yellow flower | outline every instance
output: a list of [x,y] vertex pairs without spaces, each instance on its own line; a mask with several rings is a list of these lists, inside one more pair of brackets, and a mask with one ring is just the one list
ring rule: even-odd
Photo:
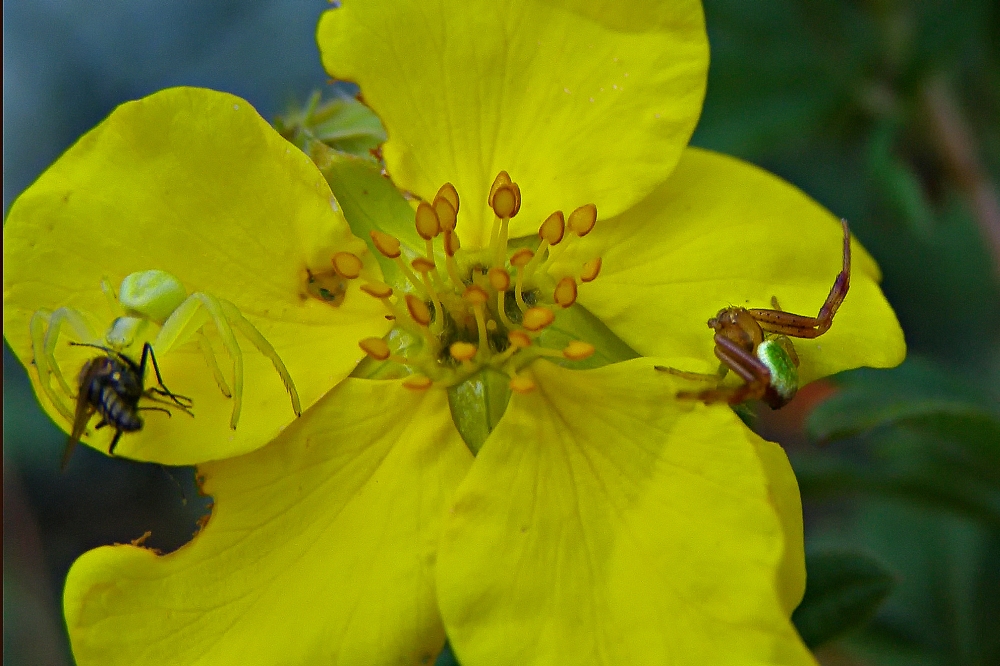
[[[160,555],[136,545],[99,548],[80,557],[69,575],[64,601],[67,623],[78,663],[430,663],[448,635],[461,664],[796,664],[813,662],[788,619],[805,587],[798,488],[781,448],[758,438],[724,405],[679,401],[680,380],[652,369],[656,363],[704,372],[717,366],[706,321],[728,304],[768,307],[775,295],[787,311],[816,312],[840,267],[840,226],[831,214],[780,180],[742,162],[685,146],[700,110],[709,53],[699,3],[391,2],[348,1],[323,17],[318,37],[327,70],[359,84],[390,137],[383,150],[390,175],[397,186],[433,203],[446,182],[462,197],[453,231],[462,253],[447,250],[448,233],[431,234],[429,245],[387,218],[381,230],[409,240],[440,277],[406,277],[391,259],[394,241],[376,233],[373,257],[344,234],[308,244],[289,239],[280,206],[258,211],[280,194],[285,206],[296,212],[300,196],[318,220],[331,219],[330,195],[303,156],[239,155],[191,168],[182,146],[160,146],[150,125],[124,124],[111,137],[127,131],[142,135],[134,161],[109,180],[103,172],[91,182],[92,205],[76,214],[91,224],[103,217],[128,220],[129,246],[144,252],[111,276],[156,267],[158,237],[143,245],[131,219],[170,213],[151,229],[191,217],[195,238],[212,219],[223,238],[211,236],[163,269],[233,302],[255,320],[288,366],[304,405],[313,404],[267,447],[198,466],[215,507],[206,527],[179,552]],[[852,288],[828,334],[797,343],[803,382],[857,365],[898,364],[904,353],[901,331],[878,288],[878,267],[855,243]],[[454,383],[487,365],[515,372],[514,390],[501,414],[481,415],[493,427],[474,458],[455,424],[467,402]],[[269,307],[308,290],[304,271],[329,266],[329,256],[348,251],[364,260],[368,273],[347,282],[338,308],[305,296],[300,307],[323,315],[338,335],[295,317],[299,309]],[[345,379],[317,402],[317,396],[339,378],[329,368],[385,354],[374,342],[386,329],[374,259],[398,268],[394,297],[385,303],[399,330],[388,337],[388,373],[408,365],[432,384],[406,379]],[[513,254],[532,246],[544,264],[536,267],[528,294],[557,321],[537,327],[525,323],[531,303],[513,307],[521,321],[501,322],[507,306],[489,307],[501,289],[480,269],[482,292],[466,293],[476,267],[501,269],[514,282],[526,267]],[[163,376],[179,392],[222,405],[204,427],[227,433],[227,406],[195,348],[191,365],[167,368]],[[90,250],[110,232],[107,221],[63,254],[85,250],[86,263],[68,283],[94,300],[79,304],[86,313],[100,310],[101,297],[90,293],[100,266],[114,265]],[[573,222],[552,253],[532,243],[505,241],[533,235],[553,211],[590,210],[601,216],[593,228]],[[287,424],[287,396],[264,358],[248,386],[273,383],[270,402],[255,405],[260,417]],[[26,329],[30,310],[59,307],[63,286],[19,300],[25,310],[18,321]],[[203,152],[254,142],[217,118],[192,145],[216,131],[225,137]],[[462,336],[476,331],[472,349],[453,330],[435,329],[430,311],[467,314]],[[489,200],[495,175],[505,170],[517,185],[511,204]],[[283,164],[252,184],[222,173],[248,165]],[[595,346],[589,369],[566,353],[558,364],[536,357]],[[510,344],[485,342],[480,334],[488,311]],[[39,209],[58,211],[62,191],[54,187],[38,191]],[[123,210],[140,186],[161,198]],[[173,196],[193,196],[188,216],[174,214]],[[163,188],[161,178],[188,172],[184,187]],[[285,191],[292,162],[306,187]],[[564,278],[573,277],[576,302],[559,295]],[[257,289],[276,280],[271,272],[292,274],[278,290]],[[21,269],[19,285],[38,281],[38,267]],[[224,277],[251,252],[243,279]],[[243,193],[239,215],[217,212]],[[204,392],[181,391],[183,381],[203,381]],[[506,222],[494,222],[494,211],[519,208]],[[30,358],[30,343],[11,344],[23,361]],[[310,384],[299,377],[318,374],[333,381]],[[78,193],[80,176],[58,178]],[[309,226],[309,215],[292,227],[302,234]],[[494,396],[474,396],[489,405],[504,403]]]

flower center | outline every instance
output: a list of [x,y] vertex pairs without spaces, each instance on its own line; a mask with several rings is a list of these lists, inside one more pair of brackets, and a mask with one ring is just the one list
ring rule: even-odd
[[[520,212],[521,191],[505,172],[499,173],[490,191],[489,204],[495,214],[490,243],[485,249],[463,250],[456,229],[460,195],[451,183],[443,185],[431,203],[420,202],[415,213],[416,231],[426,244],[421,253],[407,263],[399,239],[377,230],[370,233],[378,252],[395,261],[408,283],[405,293],[398,293],[387,284],[368,282],[361,289],[384,302],[398,326],[423,343],[393,350],[385,339],[367,338],[358,344],[374,360],[395,362],[409,367],[412,374],[403,384],[413,390],[457,385],[484,368],[491,368],[509,375],[511,390],[527,393],[535,388],[532,380],[519,372],[538,357],[554,357],[576,361],[588,358],[596,349],[587,342],[572,340],[561,349],[546,348],[538,341],[544,330],[555,321],[557,309],[568,308],[576,301],[578,283],[595,280],[602,264],[599,257],[584,263],[577,275],[551,275],[552,263],[572,240],[587,235],[596,224],[597,210],[593,203],[579,207],[566,218],[560,210],[553,213],[539,225],[537,249],[511,246],[508,237],[509,222]],[[337,254],[332,264],[339,275],[348,278],[357,276],[360,262]],[[337,260],[346,265],[355,270],[343,271]]]

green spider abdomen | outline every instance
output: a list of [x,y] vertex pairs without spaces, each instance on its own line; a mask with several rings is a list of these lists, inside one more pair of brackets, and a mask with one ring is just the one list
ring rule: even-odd
[[770,371],[771,379],[768,394],[764,398],[772,408],[776,409],[788,403],[795,395],[799,385],[797,365],[778,337],[764,340],[757,348],[756,355]]

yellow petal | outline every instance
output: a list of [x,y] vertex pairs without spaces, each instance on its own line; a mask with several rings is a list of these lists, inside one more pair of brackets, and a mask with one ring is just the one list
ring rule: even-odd
[[779,594],[785,612],[790,615],[801,601],[805,590],[806,576],[804,554],[803,520],[800,494],[796,478],[784,450],[778,444],[766,441],[750,433],[750,437],[767,478],[770,499],[781,521],[784,533],[784,550],[777,576]]
[[603,216],[613,215],[631,206],[668,175],[689,137],[700,112],[709,57],[700,3],[690,0],[669,3],[508,0],[500,2],[446,0],[430,3],[414,0],[389,3],[347,1],[321,18],[318,39],[325,67],[332,76],[359,82],[365,100],[381,118],[389,137],[383,152],[394,183],[429,200],[444,182],[453,182],[462,199],[458,229],[465,248],[486,245],[493,216],[486,203],[496,173],[505,169],[521,188],[523,207],[511,225],[511,237],[534,233],[542,220],[556,209],[567,211],[594,202]]
[[205,491],[215,498],[212,517],[191,543],[163,557],[143,548],[123,545],[94,549],[77,560],[68,576],[63,604],[74,654],[80,666],[122,664],[427,664],[441,648],[445,638],[434,598],[433,571],[439,530],[446,504],[471,463],[471,455],[452,425],[444,391],[410,392],[396,382],[348,379],[267,447],[246,456],[201,466]]
[[[580,286],[578,299],[633,348],[647,356],[702,358],[704,366],[681,368],[698,372],[718,364],[713,354],[712,332],[705,323],[721,309],[730,305],[770,309],[773,295],[785,311],[815,317],[842,267],[842,231],[839,219],[794,187],[757,167],[728,156],[693,148],[686,151],[671,178],[642,203],[617,218],[599,223],[593,233],[569,249],[557,270],[569,270],[594,255],[604,258],[599,278]],[[851,288],[829,331],[815,340],[793,340],[801,362],[801,383],[857,366],[890,367],[902,362],[906,347],[895,315],[879,288],[880,273],[874,261],[855,239],[852,244]]]
[[654,371],[651,361],[639,359],[588,371],[571,371],[540,360],[530,368],[538,389],[526,395],[513,394],[509,408],[459,488],[442,537],[437,573],[438,598],[446,630],[459,661],[466,666],[516,664],[811,664],[811,657],[796,635],[776,588],[776,577],[785,549],[781,522],[771,502],[768,479],[754,445],[755,438],[726,406],[684,405],[673,399],[673,379]]
[[[322,175],[304,154],[278,135],[247,102],[231,95],[202,89],[176,88],[119,107],[109,118],[78,141],[13,204],[4,229],[4,333],[15,354],[26,365],[44,408],[63,429],[71,426],[42,394],[32,362],[29,320],[38,309],[77,308],[101,337],[120,312],[102,295],[101,280],[106,277],[115,288],[131,272],[160,268],[176,276],[189,293],[204,292],[233,302],[274,347],[291,374],[305,409],[347,375],[364,353],[355,344],[361,338],[382,335],[388,327],[381,305],[350,283],[339,306],[306,296],[307,269],[330,272],[333,252],[359,252],[377,273],[363,243],[352,235]],[[173,418],[147,411],[143,431],[123,437],[116,454],[173,464],[188,464],[240,454],[265,444],[294,418],[290,399],[271,362],[238,332],[245,368],[242,414],[235,432],[228,427],[234,402],[222,394],[194,340],[158,359],[164,382],[172,391],[193,398],[195,419],[175,411]],[[56,348],[56,359],[71,387],[85,361],[101,352],[69,345],[65,334]],[[232,364],[211,324],[206,327],[220,367],[232,388]],[[94,429],[84,441],[106,451],[112,433]],[[128,352],[138,359],[141,342]]]

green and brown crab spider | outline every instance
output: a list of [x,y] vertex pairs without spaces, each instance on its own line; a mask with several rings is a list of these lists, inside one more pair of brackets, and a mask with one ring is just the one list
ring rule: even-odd
[[[102,280],[101,287],[114,309],[120,309],[124,314],[116,318],[102,338],[80,312],[72,308],[62,307],[54,311],[37,310],[29,323],[35,364],[43,391],[58,411],[71,423],[74,419],[73,412],[52,386],[51,376],[55,376],[64,394],[71,398],[75,396],[57,363],[54,354],[60,333],[64,325],[68,326],[81,343],[103,346],[122,352],[142,339],[150,326],[160,327],[152,341],[156,355],[162,357],[176,346],[194,337],[222,393],[234,400],[230,426],[234,430],[239,420],[242,402],[244,372],[242,351],[235,335],[237,330],[271,361],[289,394],[295,415],[301,414],[299,397],[290,374],[273,347],[233,303],[204,292],[188,293],[177,278],[162,270],[148,270],[130,274],[122,281],[117,298],[108,280]],[[217,362],[203,327],[210,322],[214,325],[233,363],[232,391]]]
[[[846,220],[842,220],[843,236],[842,268],[816,318],[782,311],[775,296],[771,298],[773,309],[724,308],[708,321],[708,326],[714,330],[715,355],[722,363],[717,374],[696,373],[660,366],[655,369],[691,380],[713,381],[717,386],[700,391],[684,391],[677,394],[677,398],[699,400],[706,403],[725,402],[736,404],[753,399],[761,399],[773,409],[781,408],[793,398],[799,387],[798,370],[799,360],[790,337],[809,339],[819,337],[831,327],[835,315],[849,291],[851,264],[850,233]],[[723,387],[718,385],[730,369],[745,382],[736,387]]]

